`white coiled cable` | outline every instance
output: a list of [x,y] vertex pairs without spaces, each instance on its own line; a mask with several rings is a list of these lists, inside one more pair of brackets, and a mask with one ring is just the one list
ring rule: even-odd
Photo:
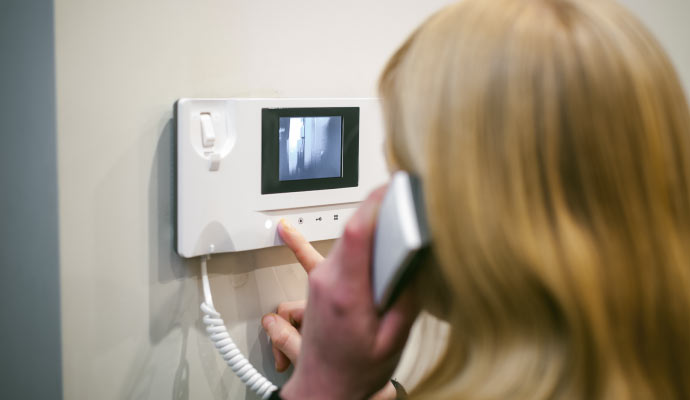
[[207,269],[207,260],[211,257],[206,255],[201,257],[201,266],[202,282],[204,297],[204,301],[201,305],[201,309],[204,314],[203,321],[206,326],[206,330],[221,355],[228,365],[242,381],[247,386],[256,393],[263,399],[267,399],[278,388],[255,369],[243,355],[230,337],[226,327],[219,313],[215,310],[212,299]]

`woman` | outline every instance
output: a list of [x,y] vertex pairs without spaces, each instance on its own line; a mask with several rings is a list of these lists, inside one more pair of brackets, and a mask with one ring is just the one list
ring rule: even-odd
[[[279,394],[285,399],[362,399],[384,386],[396,364],[418,306],[430,310],[450,323],[450,334],[444,355],[411,396],[426,399],[569,399],[624,398],[665,399],[690,398],[690,114],[679,80],[665,53],[641,23],[615,2],[604,0],[466,0],[441,11],[422,25],[390,60],[379,84],[387,123],[387,154],[392,168],[406,170],[423,178],[436,264],[424,266],[415,286],[381,319],[373,311],[369,282],[371,241],[379,192],[365,202],[325,261],[293,230],[283,226],[280,232],[310,274],[310,291],[299,336],[281,316],[265,316],[264,324],[278,350],[278,367],[286,366],[286,353],[296,364],[295,372]],[[288,318],[293,310],[287,305],[279,313]]]

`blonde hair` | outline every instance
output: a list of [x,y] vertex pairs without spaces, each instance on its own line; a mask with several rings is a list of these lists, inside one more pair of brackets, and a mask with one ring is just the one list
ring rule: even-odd
[[603,0],[465,0],[434,15],[409,38],[387,65],[379,84],[387,127],[387,148],[393,165],[422,175],[434,241],[433,251],[444,286],[444,313],[451,327],[447,347],[437,366],[417,388],[418,398],[433,399],[690,398],[690,112],[676,73],[661,47],[637,19],[615,2]]

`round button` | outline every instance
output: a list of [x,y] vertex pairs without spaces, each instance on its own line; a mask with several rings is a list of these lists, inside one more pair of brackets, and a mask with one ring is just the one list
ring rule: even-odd
[[266,229],[271,229],[273,225],[273,222],[269,219],[267,219],[264,224]]

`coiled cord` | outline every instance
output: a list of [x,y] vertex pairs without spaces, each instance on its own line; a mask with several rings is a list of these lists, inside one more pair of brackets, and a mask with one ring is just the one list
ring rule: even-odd
[[204,314],[203,321],[206,326],[206,330],[211,340],[225,361],[246,386],[255,392],[264,400],[269,398],[272,392],[277,391],[277,387],[255,369],[243,355],[230,337],[220,313],[215,310],[211,294],[207,268],[207,260],[211,257],[208,255],[201,257],[201,269],[204,300],[200,307]]

